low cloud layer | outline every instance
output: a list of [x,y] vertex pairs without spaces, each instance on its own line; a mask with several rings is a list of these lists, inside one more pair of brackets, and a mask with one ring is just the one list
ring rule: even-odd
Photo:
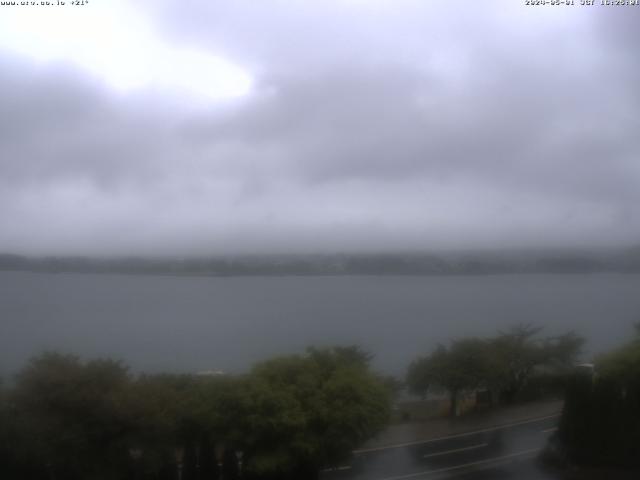
[[[318,4],[279,1],[267,2],[140,2],[136,14],[163,44],[198,54],[197,58],[219,57],[245,71],[252,81],[248,94],[208,98],[200,87],[189,90],[188,76],[176,87],[151,82],[124,89],[114,87],[93,63],[90,70],[75,56],[38,59],[16,44],[25,38],[0,37],[0,250],[36,254],[191,254],[293,251],[297,252],[633,244],[640,242],[640,142],[638,132],[640,63],[637,53],[640,7],[528,7],[510,2],[478,2],[334,1]],[[74,21],[82,22],[92,7],[86,7]]]

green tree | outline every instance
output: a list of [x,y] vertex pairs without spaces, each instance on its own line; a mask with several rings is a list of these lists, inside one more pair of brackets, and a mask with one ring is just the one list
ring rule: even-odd
[[141,452],[136,467],[144,472],[157,474],[163,470],[176,470],[177,466],[175,453],[182,450],[189,440],[189,426],[194,423],[191,405],[194,387],[194,378],[189,375],[156,374],[154,375],[142,375],[132,382],[127,392],[124,406],[131,429],[128,433],[127,442],[128,448]]
[[[183,471],[185,478],[237,477],[238,463],[234,453],[243,450],[246,473],[261,478],[314,478],[321,466],[343,460],[357,446],[381,429],[390,414],[389,389],[369,368],[370,355],[356,346],[308,350],[306,354],[275,358],[258,364],[248,375],[212,377],[161,374],[132,377],[122,364],[109,360],[82,361],[76,356],[48,353],[35,357],[20,373],[11,392],[0,391],[0,459],[5,467],[3,472],[15,471],[17,478],[113,479],[127,477],[133,472],[140,478],[175,478],[178,471]],[[216,465],[220,460],[224,461],[221,473]]]
[[94,360],[83,364],[76,356],[46,353],[33,359],[18,375],[13,398],[20,427],[24,435],[30,440],[29,445],[33,459],[47,468],[51,475],[72,479],[105,478],[113,477],[126,459],[126,437],[129,427],[121,407],[121,398],[129,383],[128,371],[121,363],[108,360]]
[[314,478],[322,466],[336,463],[347,458],[352,450],[381,429],[389,418],[390,406],[388,390],[368,368],[368,356],[356,349],[329,348],[325,349],[311,349],[304,355],[294,355],[272,359],[257,365],[253,370],[245,386],[245,392],[235,411],[242,433],[238,439],[246,453],[247,468],[257,474],[282,478]]
[[448,347],[440,345],[429,355],[415,360],[410,366],[407,373],[406,382],[412,392],[424,395],[431,389],[443,389],[447,391],[450,397],[450,415],[455,416],[458,410],[459,395],[483,386],[487,375],[487,343],[483,340],[475,338],[453,340]]
[[596,364],[598,377],[609,379],[617,384],[622,388],[627,387],[640,387],[640,334],[625,345],[609,353],[602,355],[596,359]]
[[498,394],[501,399],[509,403],[514,401],[536,372],[552,373],[565,372],[574,364],[583,344],[583,339],[572,332],[554,337],[544,338],[536,337],[542,329],[528,325],[519,325],[490,339],[466,338],[453,341],[448,347],[440,345],[429,355],[417,359],[410,364],[406,376],[406,382],[411,392],[424,397],[430,390],[444,389],[449,393],[451,401],[451,415],[456,413],[460,394],[480,388],[484,388]]
[[531,325],[518,325],[490,340],[488,348],[488,374],[487,383],[492,390],[498,391],[502,399],[508,403],[513,403],[537,369],[557,370],[569,367],[574,363],[581,350],[584,340],[573,332],[568,333],[554,337],[544,338],[537,338],[542,329]]
[[633,340],[619,348],[597,358],[594,371],[587,369],[581,369],[574,374],[567,392],[563,411],[559,426],[559,437],[571,461],[580,464],[638,468],[640,464],[640,337],[636,336]]

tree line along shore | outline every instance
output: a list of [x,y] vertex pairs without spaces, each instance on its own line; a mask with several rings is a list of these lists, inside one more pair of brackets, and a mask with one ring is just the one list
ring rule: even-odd
[[[553,395],[566,395],[565,407],[556,438],[560,462],[636,467],[640,456],[640,341],[640,334],[624,346],[597,359],[594,365],[575,366],[584,340],[573,332],[544,338],[538,328],[523,324],[489,338],[459,338],[416,359],[408,366],[404,380],[376,374],[370,367],[371,354],[356,346],[312,347],[302,354],[278,356],[258,363],[243,375],[227,375],[212,371],[199,374],[131,374],[126,364],[112,359],[83,360],[73,355],[49,352],[32,357],[11,382],[4,382],[0,392],[0,461],[5,479],[160,479],[241,478],[256,479],[317,478],[319,470],[348,460],[353,450],[382,430],[392,419],[394,400],[403,388],[423,398],[433,393],[448,398],[448,415],[460,415],[460,399],[473,394],[477,407],[489,407]],[[602,449],[600,435],[607,435],[609,448]]]
[[352,275],[461,275],[551,273],[595,273],[599,272],[640,273],[640,246],[608,250],[588,250],[491,251],[400,253],[343,254],[233,255],[177,258],[163,257],[93,257],[49,256],[37,257],[0,253],[0,271],[18,271],[48,273],[85,273],[205,276]]

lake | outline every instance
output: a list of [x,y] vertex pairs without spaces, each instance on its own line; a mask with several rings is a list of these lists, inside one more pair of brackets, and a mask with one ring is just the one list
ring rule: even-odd
[[414,357],[453,337],[469,335],[490,335],[513,324],[531,322],[545,327],[546,335],[573,329],[587,338],[588,355],[613,347],[633,335],[632,324],[640,319],[640,275],[608,274],[564,275],[250,277],[186,277],[0,272],[0,371],[5,375],[18,369],[28,357],[43,350],[58,350],[86,356],[108,356],[124,360],[134,370],[188,372],[213,369],[235,372],[246,370],[252,363],[273,355],[302,351],[308,345],[348,344],[356,343],[376,354],[373,365],[384,372],[401,374]]

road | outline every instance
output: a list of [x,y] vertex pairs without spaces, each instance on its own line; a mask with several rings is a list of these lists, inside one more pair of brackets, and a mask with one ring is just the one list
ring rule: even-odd
[[555,478],[540,469],[535,459],[556,427],[560,415],[550,415],[539,418],[526,420],[495,427],[423,441],[355,451],[352,463],[323,471],[321,475],[321,480],[409,480],[454,478],[469,480],[508,479],[529,480],[543,480]]

